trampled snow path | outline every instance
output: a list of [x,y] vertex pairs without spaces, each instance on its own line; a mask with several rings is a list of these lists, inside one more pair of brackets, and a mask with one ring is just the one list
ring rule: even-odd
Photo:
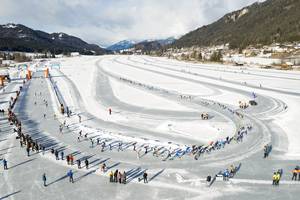
[[[82,122],[78,124],[78,115],[69,118],[59,115],[55,120],[53,115],[57,110],[57,101],[49,82],[44,79],[32,79],[29,85],[17,106],[16,111],[24,123],[25,132],[31,134],[33,138],[69,153],[73,153],[76,159],[89,158],[92,166],[89,170],[77,170],[75,166],[69,166],[63,161],[56,161],[50,153],[44,155],[36,154],[29,158],[24,157],[24,149],[19,148],[16,140],[6,131],[1,134],[0,141],[0,152],[9,151],[9,162],[16,166],[4,173],[6,182],[0,189],[0,198],[6,196],[17,199],[74,199],[86,199],[86,194],[91,199],[103,198],[108,199],[208,199],[215,198],[246,199],[287,198],[292,199],[297,196],[300,184],[290,181],[290,172],[298,161],[291,158],[299,158],[297,147],[298,141],[294,136],[297,124],[295,120],[298,114],[295,109],[299,108],[298,96],[292,91],[299,78],[297,73],[258,70],[251,70],[249,85],[241,85],[238,79],[234,79],[236,74],[242,77],[244,72],[233,67],[196,65],[159,58],[153,58],[142,56],[115,56],[68,58],[61,60],[61,72],[53,69],[51,73],[65,101],[74,112],[82,116]],[[208,141],[234,134],[236,128],[246,124],[252,124],[253,128],[245,137],[243,142],[226,145],[224,149],[201,155],[198,161],[189,156],[162,161],[163,157],[156,157],[149,153],[138,158],[130,146],[131,142],[168,148],[175,148],[193,144],[207,144]],[[113,170],[119,169],[128,171],[130,182],[125,186],[108,183],[107,174],[100,172],[99,165],[104,162]],[[234,178],[228,182],[216,181],[211,188],[206,187],[205,178],[240,162],[242,166]],[[115,147],[111,152],[106,148],[103,153],[99,144],[92,148],[89,140],[77,141],[79,129],[88,134],[88,138],[106,140],[110,143],[123,142],[124,150],[119,152]],[[251,82],[266,75],[269,82],[273,79],[282,83],[274,90],[252,87]],[[254,89],[257,96],[258,106],[241,110],[237,108],[239,100],[248,101]],[[270,185],[272,172],[280,168],[284,170],[282,185],[275,189]],[[148,172],[150,181],[148,185],[140,182],[130,173],[136,171],[137,177],[146,168]],[[269,159],[262,159],[262,146],[270,141],[274,146]],[[69,168],[75,170],[75,184],[68,184],[64,175]],[[41,184],[41,175],[44,171],[49,177],[49,187],[43,188]],[[207,72],[212,71],[224,71],[224,80],[214,78],[215,74]],[[199,120],[201,112],[207,112],[212,117],[206,121]],[[180,71],[183,66],[197,69],[196,76],[187,71]],[[58,130],[58,125],[65,120],[69,128],[64,128],[62,135]],[[46,109],[41,99],[48,99],[49,105]],[[35,91],[42,91],[41,97],[34,97]],[[235,115],[232,111],[242,113],[243,119]],[[287,83],[285,91],[282,84],[290,78],[291,82]],[[113,108],[113,115],[108,114],[108,107]],[[47,115],[46,119],[41,118],[44,111]],[[34,99],[38,101],[38,106],[33,105]],[[36,72],[36,76],[41,76],[42,72]],[[184,177],[179,182],[177,177]],[[232,77],[233,82],[226,81]],[[137,96],[145,94],[145,98]],[[281,90],[287,95],[283,96]],[[5,149],[10,146],[15,148]]]

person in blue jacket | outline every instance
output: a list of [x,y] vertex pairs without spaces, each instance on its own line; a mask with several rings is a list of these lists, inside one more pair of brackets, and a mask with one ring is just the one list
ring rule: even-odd
[[74,182],[73,177],[73,173],[71,169],[67,174],[67,175],[69,178],[69,182],[75,183]]

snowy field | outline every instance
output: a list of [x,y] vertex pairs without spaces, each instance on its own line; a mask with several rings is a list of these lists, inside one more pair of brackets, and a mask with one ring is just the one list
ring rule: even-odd
[[[22,130],[38,142],[47,146],[45,154],[35,153],[27,158],[25,148],[22,148],[3,115],[0,126],[0,159],[8,160],[9,170],[0,170],[0,199],[165,199],[296,199],[300,188],[300,181],[291,181],[292,171],[296,165],[300,165],[300,141],[298,124],[300,117],[300,72],[269,70],[213,64],[192,64],[160,57],[138,56],[81,56],[69,58],[61,58],[41,63],[31,63],[30,68],[33,72],[33,78],[26,83],[14,111],[22,122]],[[5,88],[0,90],[1,108],[6,108],[10,98],[22,82],[25,71],[13,70],[9,73],[15,77]],[[74,156],[76,160],[89,160],[91,167],[78,169],[76,165],[67,165],[65,160],[57,160],[50,152],[51,148]],[[227,182],[219,176],[209,187],[206,179],[209,175],[213,177],[221,171],[228,169],[231,165],[238,166]],[[117,169],[126,172],[127,184],[109,183],[109,172]],[[284,169],[279,186],[272,186],[272,175],[279,169]],[[75,184],[69,183],[65,173],[71,168],[74,172]],[[263,158],[264,146],[268,144],[273,146],[268,158]],[[60,114],[60,103],[64,103],[64,108],[72,111],[70,116]],[[47,66],[50,70],[51,80],[43,78],[43,71]],[[47,175],[48,187],[42,185],[42,173]],[[145,171],[148,175],[148,183],[144,183],[142,178]],[[257,105],[248,105],[250,100],[255,100]],[[105,171],[100,170],[104,163],[108,166]],[[248,108],[240,108],[240,103],[247,104]],[[63,127],[61,133],[58,128]]]

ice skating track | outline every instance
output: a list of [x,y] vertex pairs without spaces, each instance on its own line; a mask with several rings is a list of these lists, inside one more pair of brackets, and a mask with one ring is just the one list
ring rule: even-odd
[[[261,87],[257,84],[234,80],[209,74],[207,71],[220,73],[225,72],[223,68],[191,64],[187,70],[189,64],[156,58],[135,56],[108,56],[94,59],[95,74],[92,87],[95,92],[92,97],[83,96],[72,76],[58,70],[53,71],[54,80],[62,80],[69,89],[68,93],[72,98],[77,112],[70,118],[60,115],[55,118],[53,113],[57,113],[57,101],[50,81],[42,77],[42,72],[35,72],[33,79],[27,83],[16,106],[15,111],[23,123],[23,130],[49,149],[53,148],[64,151],[65,155],[72,153],[76,159],[89,159],[91,168],[78,170],[76,166],[67,165],[64,160],[56,160],[48,150],[45,155],[36,152],[27,158],[24,148],[21,148],[4,116],[1,118],[0,157],[8,159],[9,171],[0,170],[0,199],[143,199],[264,199],[296,199],[300,187],[299,182],[290,182],[290,172],[296,164],[300,164],[298,159],[283,159],[288,151],[289,142],[286,133],[273,122],[272,117],[281,115],[287,112],[288,104],[277,96],[269,93],[299,97],[300,92],[267,86]],[[149,128],[149,124],[169,120],[178,122],[182,121],[197,120],[202,112],[207,112],[211,117],[208,122],[214,123],[219,122],[232,124],[235,130],[244,124],[251,124],[253,128],[240,143],[234,142],[219,150],[204,154],[197,161],[190,156],[163,161],[149,153],[138,158],[131,146],[121,151],[107,149],[102,153],[99,146],[91,148],[89,140],[77,141],[79,129],[88,134],[88,138],[110,138],[112,142],[121,140],[124,144],[136,141],[140,144],[157,145],[165,148],[195,144],[204,145],[189,135],[173,130],[171,135]],[[122,100],[115,95],[111,81],[113,81],[168,100],[184,106],[190,110],[162,110],[155,108],[145,108]],[[169,78],[207,88],[211,93],[190,93],[179,89],[145,80],[130,72],[137,72],[141,74]],[[300,77],[293,74],[251,70],[247,73],[243,70],[225,69],[228,74],[270,79],[294,82],[300,81]],[[230,104],[213,97],[227,93],[250,97],[252,90],[257,90],[257,106],[242,110],[236,108],[237,102]],[[103,119],[90,112],[85,102],[85,98],[94,98],[103,108],[112,107],[122,117],[126,116],[127,121]],[[232,164],[236,165],[242,162],[242,167],[233,179],[228,182],[217,180],[210,188],[206,187],[205,178],[227,168]],[[108,178],[109,171],[118,169],[128,171],[128,184],[109,183]],[[280,168],[284,170],[282,186],[275,188],[271,185],[272,172]],[[268,159],[263,159],[263,145],[273,143],[273,151]],[[65,175],[69,168],[75,171],[75,184],[69,183]],[[144,184],[137,180],[146,169],[149,175],[149,184]],[[62,134],[58,131],[59,123],[68,120],[68,127],[65,127]],[[42,187],[42,173],[48,176],[48,187]],[[101,172],[99,166],[104,163],[108,165],[108,173]],[[231,109],[242,114],[243,119],[231,113]],[[13,88],[10,84],[5,91],[13,93]],[[83,121],[78,123],[77,114],[82,115]],[[57,84],[63,96],[67,94]],[[49,106],[45,107],[44,100],[49,101]],[[1,93],[1,98],[8,94]],[[42,118],[45,112],[46,118]]]

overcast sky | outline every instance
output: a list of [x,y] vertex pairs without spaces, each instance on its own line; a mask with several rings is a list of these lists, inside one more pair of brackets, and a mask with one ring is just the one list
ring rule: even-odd
[[9,22],[23,24],[32,28],[42,30],[48,32],[62,32],[79,37],[90,43],[94,43],[106,46],[124,39],[129,39],[136,40],[166,38],[170,36],[180,36],[203,25],[208,24],[221,17],[225,14],[251,4],[258,0],[0,0],[0,24],[5,24]]

